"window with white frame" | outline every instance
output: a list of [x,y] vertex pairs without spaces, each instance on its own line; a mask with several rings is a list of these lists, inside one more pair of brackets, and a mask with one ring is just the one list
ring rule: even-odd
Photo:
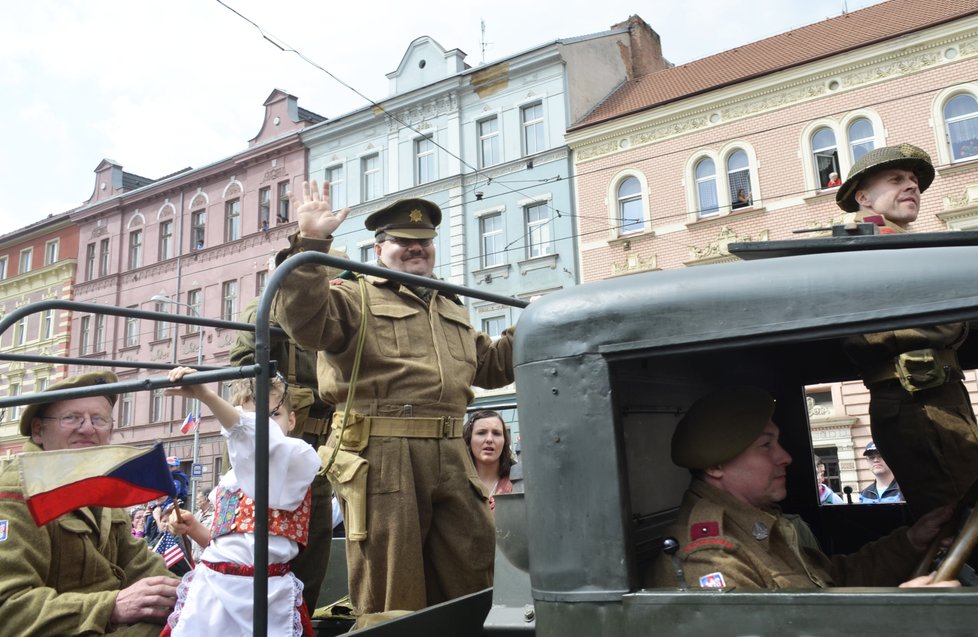
[[159,248],[159,260],[165,260],[174,256],[173,244],[174,240],[173,229],[174,224],[172,220],[165,220],[160,223]]
[[14,345],[20,346],[25,344],[27,340],[28,317],[24,316],[15,324],[14,341]]
[[[139,344],[139,319],[131,316],[126,318],[124,340],[125,347],[132,347]],[[129,309],[135,309],[138,307],[134,305],[129,307]]]
[[135,269],[141,267],[143,259],[142,252],[143,245],[142,240],[142,230],[133,230],[129,236],[129,269]]
[[191,241],[190,250],[196,250],[203,249],[205,245],[206,215],[206,210],[198,210],[191,213]]
[[238,310],[238,283],[235,279],[222,283],[222,319],[230,321],[237,320]]
[[424,137],[415,141],[416,167],[416,184],[419,185],[434,181],[436,177],[436,164],[435,145],[431,138]]
[[289,221],[290,191],[290,182],[286,180],[278,183],[277,188],[278,203],[277,216],[277,222],[282,223]]
[[704,218],[719,215],[719,206],[715,163],[712,158],[704,157],[697,162],[694,169],[696,187],[698,218]]
[[42,319],[41,338],[45,340],[53,338],[55,328],[56,310],[50,309],[44,312]]
[[57,262],[59,257],[59,247],[60,243],[59,239],[55,239],[46,242],[45,247],[45,265],[51,265]]
[[359,246],[359,258],[360,262],[364,263],[368,263],[372,262],[375,258],[375,250],[374,245],[376,244],[371,243],[371,244]]
[[945,103],[943,113],[948,142],[950,146],[952,161],[960,161],[972,159],[978,156],[978,101],[972,94],[965,93],[954,96]]
[[271,187],[267,186],[259,189],[258,195],[259,203],[259,212],[258,219],[259,229],[266,229],[269,227],[271,219]]
[[225,241],[234,241],[241,238],[241,216],[240,199],[235,199],[225,203],[225,232],[224,237]]
[[[202,306],[203,300],[203,293],[202,289],[192,289],[187,292],[187,316],[203,316],[203,310]],[[198,333],[200,325],[188,324],[187,323],[185,333],[190,334]]]
[[105,315],[100,314],[95,316],[95,326],[93,352],[101,352],[105,351]]
[[30,271],[32,266],[32,260],[33,250],[31,247],[20,252],[19,268],[18,273],[22,274]]
[[92,280],[95,276],[96,258],[96,243],[91,243],[86,246],[85,271],[85,280],[88,281]]
[[478,122],[479,148],[479,152],[480,168],[488,167],[498,163],[502,160],[501,153],[501,144],[499,130],[499,120],[498,115]]
[[38,392],[44,391],[48,388],[49,381],[47,377],[40,377],[35,379],[35,390]]
[[154,423],[161,422],[164,418],[164,389],[153,389],[151,395],[149,420]]
[[[170,321],[155,321],[154,328],[154,340],[161,340],[168,339],[170,334]],[[157,301],[153,309],[157,312],[166,312],[170,304],[165,302]]]
[[267,284],[268,275],[268,271],[258,271],[256,274],[255,297],[260,297],[264,290]]
[[502,264],[504,255],[503,242],[502,213],[484,215],[480,219],[481,253],[481,267],[490,267]]
[[751,207],[753,201],[751,192],[749,159],[745,150],[739,149],[727,156],[727,185],[732,209]]
[[521,117],[523,149],[525,155],[531,155],[545,150],[543,108],[542,103],[537,103],[522,107],[520,111]]
[[625,234],[642,231],[644,227],[642,194],[640,181],[635,177],[626,177],[619,185],[617,189],[617,208],[618,234]]
[[79,355],[86,355],[88,352],[91,324],[91,316],[85,316],[80,318],[79,345]]
[[0,258],[0,280],[6,279],[8,272],[8,257],[4,256]]
[[375,154],[361,159],[362,191],[362,201],[369,201],[378,198],[382,195],[380,180],[381,180],[379,156]]
[[495,316],[482,319],[482,332],[490,336],[494,340],[499,338],[506,327],[505,316]]
[[545,202],[541,202],[525,206],[525,217],[527,248],[527,258],[541,257],[552,253],[552,246],[550,218],[548,212],[548,206]]
[[[21,387],[20,383],[10,383],[8,395],[11,397],[15,397],[21,395]],[[20,405],[15,405],[10,408],[9,417],[11,421],[19,420],[21,407]]]
[[131,426],[133,423],[134,397],[132,393],[124,393],[119,400],[119,426],[122,427]]
[[836,137],[832,129],[828,127],[822,127],[813,132],[811,139],[812,157],[817,183],[820,189],[829,188],[830,177],[831,173],[839,174],[840,170]]
[[98,273],[99,277],[108,275],[109,271],[110,257],[110,241],[107,237],[100,241],[99,248],[99,262]]
[[347,204],[346,184],[342,165],[337,165],[326,168],[324,178],[330,184],[330,193],[331,205],[334,210],[345,208]]
[[850,151],[851,158],[853,163],[857,161],[866,153],[874,149],[875,145],[875,135],[872,122],[868,118],[860,117],[850,122],[847,128],[847,135]]

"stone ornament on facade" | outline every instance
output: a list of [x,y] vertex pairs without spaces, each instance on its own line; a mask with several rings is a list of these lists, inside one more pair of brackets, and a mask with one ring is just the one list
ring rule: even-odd
[[612,276],[659,269],[657,267],[657,255],[652,255],[647,258],[643,258],[635,254],[629,254],[624,264],[614,263],[611,264]]
[[405,127],[413,126],[427,119],[456,111],[458,107],[457,98],[454,94],[450,94],[424,104],[400,111],[395,114],[387,113],[387,120],[389,132],[396,132]]
[[714,258],[729,256],[728,244],[732,243],[756,241],[767,241],[769,234],[767,230],[762,231],[757,237],[753,237],[746,235],[739,235],[728,226],[721,226],[718,232],[717,239],[703,247],[689,246],[690,254],[690,258],[695,261]]

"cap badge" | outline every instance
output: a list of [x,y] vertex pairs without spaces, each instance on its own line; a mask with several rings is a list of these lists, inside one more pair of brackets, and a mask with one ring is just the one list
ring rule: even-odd
[[413,223],[420,223],[423,219],[423,212],[419,209],[412,209],[409,214],[410,221]]
[[764,540],[768,538],[770,533],[768,527],[764,523],[760,522],[755,522],[753,526],[751,531],[752,535],[755,539],[760,541]]

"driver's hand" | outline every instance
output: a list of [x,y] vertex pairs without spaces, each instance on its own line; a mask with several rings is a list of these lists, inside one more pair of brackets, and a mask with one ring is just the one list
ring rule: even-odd
[[925,551],[937,535],[943,526],[950,520],[953,513],[953,505],[947,505],[933,510],[922,517],[911,527],[907,531],[908,540],[917,551],[921,552]]
[[932,572],[931,574],[917,577],[899,585],[900,588],[928,588],[932,587],[936,588],[941,587],[960,587],[961,583],[957,580],[944,581],[935,583],[934,579],[935,573]]

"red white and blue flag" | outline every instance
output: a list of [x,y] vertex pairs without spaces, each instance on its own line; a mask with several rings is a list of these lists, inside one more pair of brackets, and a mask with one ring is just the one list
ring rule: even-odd
[[195,415],[194,412],[190,412],[183,423],[180,430],[182,434],[186,434],[190,433],[196,429],[200,422],[199,415]]
[[162,556],[167,567],[170,568],[185,558],[184,553],[176,537],[166,530],[154,549],[154,551]]
[[23,453],[19,455],[26,504],[36,524],[43,525],[64,514],[82,507],[99,506],[118,508],[144,503],[165,495],[175,497],[174,487],[162,443],[149,448],[111,445],[90,448]]

